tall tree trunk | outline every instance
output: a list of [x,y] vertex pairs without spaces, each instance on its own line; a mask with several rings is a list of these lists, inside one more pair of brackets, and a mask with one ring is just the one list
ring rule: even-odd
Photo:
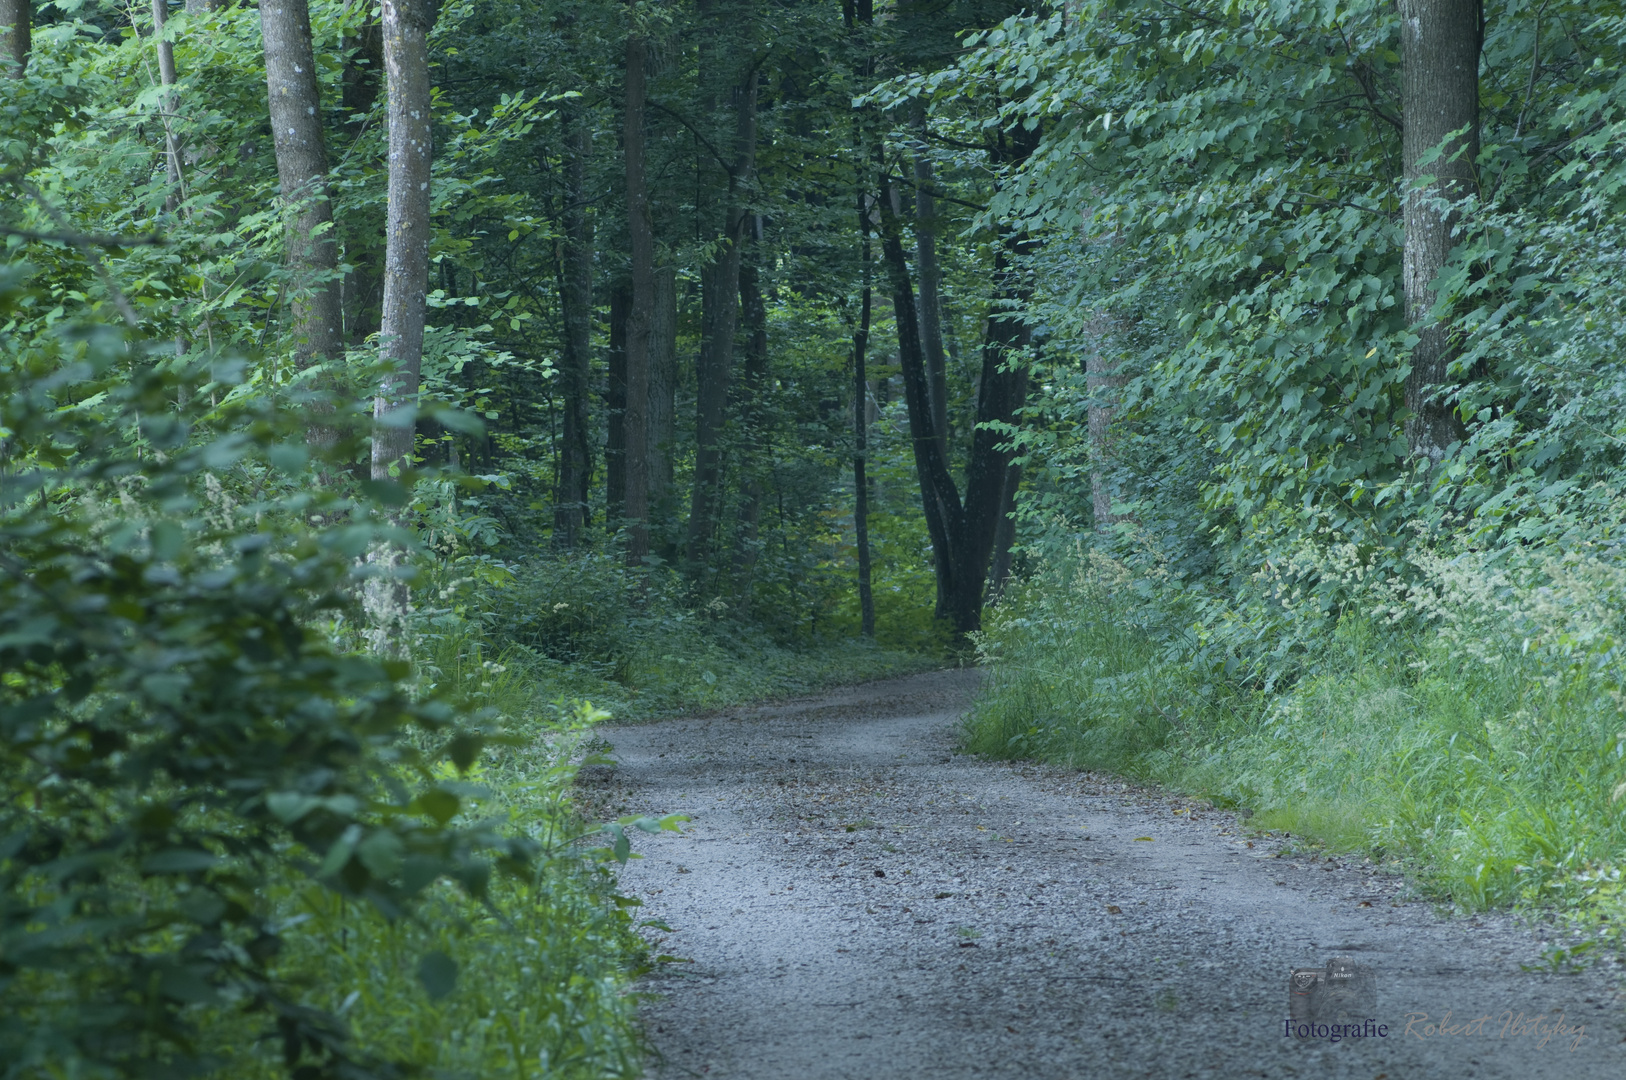
[[[337,359],[343,351],[343,317],[337,279],[338,255],[327,183],[328,161],[324,143],[311,28],[306,0],[265,0],[259,8],[267,78],[269,111],[284,214],[285,256],[292,280],[291,304],[298,335],[296,356],[301,367]],[[330,433],[316,432],[315,438],[328,437]]]
[[618,283],[611,291],[606,399],[607,433],[605,457],[606,465],[606,497],[608,526],[612,531],[619,528],[625,516],[625,468],[626,454],[625,417],[626,409],[627,337],[631,303],[631,291],[624,283]]
[[1020,473],[1013,468],[1014,451],[1001,448],[1010,444],[1011,434],[997,427],[1014,423],[1026,400],[1028,376],[1024,355],[1031,336],[1019,310],[1031,296],[1027,275],[1018,263],[1018,255],[1032,248],[1027,236],[1006,230],[996,256],[994,272],[995,300],[989,313],[982,354],[982,368],[977,414],[967,472],[964,517],[966,532],[961,552],[966,564],[957,578],[956,610],[952,617],[957,628],[980,629],[980,611],[992,556],[1002,527],[1015,525],[1010,518]]
[[649,549],[648,494],[648,437],[649,349],[655,302],[654,238],[645,175],[645,135],[647,42],[635,32],[627,38],[624,127],[624,149],[631,274],[631,296],[626,339],[626,400],[623,420],[624,442],[624,481],[623,512],[626,525],[626,558],[630,566],[640,566]]
[[4,74],[12,78],[22,78],[25,74],[31,48],[31,0],[0,0],[0,62],[6,69]]
[[1087,411],[1087,429],[1090,457],[1093,520],[1096,529],[1106,529],[1118,520],[1112,509],[1112,488],[1110,474],[1112,461],[1111,440],[1111,425],[1115,411],[1116,393],[1125,380],[1118,374],[1118,360],[1108,358],[1106,349],[1108,318],[1105,314],[1099,314],[1087,324],[1087,331],[1092,339],[1085,361],[1087,390],[1090,400]]
[[1002,596],[1010,574],[1016,530],[1015,514],[1017,497],[1022,479],[1022,465],[1013,462],[1009,467],[1006,475],[1003,507],[996,528],[992,561],[988,575],[987,603],[997,603]]
[[862,289],[859,321],[853,335],[854,379],[854,406],[853,429],[854,444],[853,467],[855,497],[854,513],[857,572],[862,634],[872,639],[875,635],[875,609],[872,584],[872,569],[868,527],[869,499],[869,482],[867,474],[868,391],[867,354],[871,325],[873,292],[871,281],[872,264],[868,214],[864,196],[861,191],[858,205],[861,236]]
[[563,241],[561,305],[564,327],[564,347],[559,380],[564,408],[559,489],[555,497],[555,543],[565,548],[576,547],[586,525],[592,465],[589,393],[593,304],[593,239],[586,168],[591,154],[591,128],[579,109],[568,103],[563,118],[565,133],[565,184],[562,228]]
[[[382,14],[389,117],[388,199],[384,291],[380,337],[383,358],[393,365],[375,399],[371,474],[374,481],[388,481],[393,471],[409,469],[414,443],[416,407],[425,323],[430,225],[431,141],[431,95],[427,41],[433,18],[432,0],[382,0]],[[404,554],[396,545],[384,545],[372,554],[382,573],[371,581],[368,604],[377,651],[402,654],[406,651],[405,622],[409,610],[407,586],[397,573]]]
[[[964,591],[958,579],[964,557],[961,550],[964,533],[963,509],[932,416],[929,379],[919,335],[919,325],[913,285],[903,247],[898,192],[893,184],[885,182],[879,202],[882,250],[889,276],[911,440],[926,522],[934,553],[938,616],[953,620],[957,634],[978,628],[960,625],[958,598]],[[980,598],[981,584],[979,579],[977,593]]]
[[[1483,15],[1480,0],[1399,0],[1404,58],[1403,85],[1403,162],[1405,183],[1403,280],[1408,314],[1418,333],[1405,390],[1406,407],[1413,416],[1406,422],[1406,437],[1412,454],[1439,463],[1451,444],[1462,439],[1464,429],[1450,404],[1433,399],[1449,381],[1449,367],[1459,354],[1448,325],[1432,315],[1436,297],[1434,281],[1455,244],[1451,234],[1461,215],[1451,205],[1475,191],[1475,163],[1479,149],[1479,101],[1478,70],[1482,45]],[[1430,164],[1421,164],[1425,155],[1443,146],[1443,151]],[[1418,184],[1425,175],[1435,177],[1432,183]]]
[[166,36],[167,6],[166,0],[152,0],[151,6],[154,28],[154,43],[159,66],[160,83],[166,89],[160,98],[160,119],[165,134],[166,154],[166,170],[170,186],[165,199],[165,211],[173,214],[185,196],[182,168],[182,148],[176,128],[177,99],[171,91],[177,81],[173,44]]
[[732,92],[735,124],[734,157],[730,167],[721,243],[716,255],[702,269],[702,314],[701,343],[697,364],[696,454],[689,526],[687,557],[693,574],[703,573],[712,551],[721,486],[721,440],[732,373],[735,334],[738,329],[740,270],[748,213],[744,204],[753,178],[757,137],[758,76],[753,68]]
[[[862,281],[860,322],[854,333],[854,511],[858,585],[862,634],[874,638],[875,619],[868,521],[871,482],[867,470],[867,438],[869,423],[869,388],[866,367],[873,304],[871,231],[875,212],[860,164],[856,195]],[[851,38],[873,25],[873,0],[843,0],[844,27]],[[866,129],[870,114],[867,110],[854,116],[853,145],[855,163],[862,163],[868,156]],[[862,55],[856,68],[860,84],[872,81],[875,63],[873,55]],[[930,531],[935,551],[941,529],[940,525]],[[917,471],[922,477],[923,496],[927,486],[917,452]],[[908,294],[907,267],[903,266],[903,293]],[[940,454],[946,461],[946,441],[939,445]],[[942,583],[939,575],[938,586],[941,600]],[[901,283],[893,279],[895,293]],[[888,251],[888,266],[893,265]]]
[[[345,256],[352,269],[342,281],[342,305],[346,340],[358,347],[380,329],[382,292],[383,229],[368,214],[345,224]],[[342,125],[352,142],[362,137],[382,86],[384,68],[382,28],[377,18],[369,16],[354,34],[345,35],[342,45],[347,57],[341,79],[341,104],[345,119]]]
[[[902,238],[900,201],[895,187],[887,184],[879,201],[883,253],[892,287],[902,373],[913,449],[936,566],[939,617],[947,617],[959,639],[979,629],[990,562],[1013,479],[1009,433],[1001,428],[1014,424],[1027,396],[1027,372],[1021,356],[1029,343],[1029,332],[1018,314],[1032,292],[1023,261],[1034,245],[1027,235],[1006,230],[996,256],[994,275],[995,294],[986,329],[976,424],[973,431],[963,504],[953,481],[932,414],[929,375],[918,330],[919,323]],[[996,168],[1015,163],[1031,153],[1039,133],[1017,130],[1009,152],[1004,135],[993,155]]]
[[656,269],[654,307],[649,350],[648,456],[649,500],[652,536],[658,537],[660,557],[670,563],[678,556],[679,548],[674,522],[677,518],[673,485],[673,453],[675,438],[675,398],[677,371],[677,312],[676,267],[669,265]]
[[915,221],[916,259],[919,281],[919,307],[921,339],[929,376],[934,424],[943,442],[943,454],[948,455],[948,430],[946,358],[942,329],[941,274],[936,247],[937,213],[936,201],[931,192],[934,186],[933,170],[925,145],[926,120],[924,104],[916,101],[914,123],[920,138],[915,154],[916,202]]
[[[768,342],[766,308],[761,288],[755,252],[747,254],[742,263],[740,279],[741,316],[745,332],[745,354],[743,368],[741,412],[746,466],[744,470],[735,557],[737,609],[743,617],[750,612],[752,578],[759,547],[759,530],[763,497],[761,463],[767,447]],[[759,225],[754,241],[761,242]]]

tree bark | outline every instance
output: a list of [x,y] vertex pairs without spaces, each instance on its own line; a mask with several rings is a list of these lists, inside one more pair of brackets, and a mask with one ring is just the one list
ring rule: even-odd
[[675,527],[669,526],[677,518],[673,488],[673,452],[675,441],[675,398],[677,370],[677,312],[676,267],[668,265],[656,269],[654,304],[649,351],[649,384],[647,457],[652,538],[658,538],[659,553],[664,560],[671,561],[679,554]]
[[564,114],[565,168],[561,305],[564,328],[564,345],[559,382],[564,408],[559,488],[555,497],[555,544],[568,549],[579,545],[586,525],[592,466],[589,387],[591,364],[591,335],[593,311],[593,238],[586,170],[591,153],[591,128],[578,108],[568,105]]
[[720,247],[715,257],[702,268],[702,338],[697,364],[696,458],[689,525],[687,558],[693,574],[702,573],[709,562],[714,543],[721,486],[722,435],[732,373],[734,342],[739,320],[740,267],[748,213],[744,203],[750,188],[754,168],[757,136],[758,77],[752,69],[732,91],[735,124],[733,161],[730,166]]
[[952,621],[958,634],[977,629],[976,625],[961,625],[959,598],[964,591],[958,578],[964,562],[962,544],[964,533],[963,509],[932,416],[929,380],[919,335],[919,323],[913,287],[903,246],[898,194],[893,184],[886,182],[879,200],[882,249],[891,287],[910,435],[926,521],[933,548],[937,589],[937,614]]
[[[1011,438],[1001,427],[1015,423],[1027,393],[1027,370],[1020,357],[1029,343],[1029,331],[1017,315],[1032,293],[1023,261],[1034,245],[1026,233],[1004,230],[994,268],[995,293],[986,331],[977,413],[968,462],[964,503],[960,500],[932,414],[929,376],[918,329],[918,316],[903,245],[898,193],[887,183],[879,200],[883,254],[892,286],[906,404],[925,517],[933,547],[938,590],[938,615],[949,620],[959,640],[979,629],[991,558],[1001,521],[1007,516],[1014,452],[1002,448]],[[993,156],[996,168],[1024,159],[1037,144],[1038,132],[1017,131],[1009,148],[1003,134]]]
[[19,79],[25,76],[31,47],[32,0],[0,0],[0,52],[0,64],[4,64],[6,76]]
[[858,587],[862,634],[872,639],[875,635],[875,609],[872,584],[872,567],[868,528],[869,484],[867,473],[867,431],[869,426],[867,352],[871,326],[873,293],[871,278],[872,263],[868,215],[864,194],[860,192],[858,202],[861,242],[862,287],[859,321],[853,336],[854,378],[854,411],[853,424],[854,444],[853,467],[855,494],[854,513]]
[[1096,529],[1106,529],[1119,520],[1112,510],[1111,460],[1111,425],[1115,410],[1115,393],[1123,384],[1116,360],[1109,360],[1103,347],[1106,337],[1106,315],[1098,315],[1089,322],[1089,331],[1093,339],[1090,351],[1086,356],[1086,386],[1090,401],[1087,411],[1087,429],[1090,457],[1093,520]]
[[1009,467],[1006,475],[1003,508],[996,528],[993,557],[988,576],[987,604],[997,603],[1002,596],[1010,574],[1016,530],[1015,513],[1016,501],[1022,479],[1022,465],[1013,462]]
[[921,338],[930,384],[934,424],[943,442],[943,453],[947,456],[949,432],[948,424],[946,360],[942,329],[941,274],[936,247],[937,210],[935,198],[930,193],[935,184],[932,166],[925,149],[926,116],[923,103],[916,102],[914,123],[921,136],[914,159],[914,171],[917,182],[915,220],[916,260],[919,282]]
[[[348,221],[345,236],[345,260],[353,267],[342,282],[342,310],[346,340],[355,347],[363,344],[381,327],[383,231],[368,213],[356,221]],[[341,105],[344,115],[343,128],[352,141],[362,137],[382,84],[384,67],[382,28],[377,18],[369,17],[354,33],[346,36],[341,44],[347,57],[341,80]]]
[[169,185],[165,200],[166,213],[174,213],[185,197],[182,169],[182,148],[176,129],[177,99],[170,90],[178,82],[172,42],[164,35],[167,18],[167,0],[151,0],[154,44],[159,66],[160,84],[166,89],[160,98],[160,121],[165,134],[165,147],[166,169]]
[[745,332],[745,354],[743,368],[741,415],[746,464],[742,481],[742,495],[734,562],[738,611],[743,616],[749,615],[753,572],[759,549],[759,532],[763,495],[761,465],[767,446],[767,400],[769,369],[766,307],[762,293],[755,254],[748,254],[742,262],[740,281],[741,316]]
[[[375,416],[382,419],[395,409],[416,404],[426,315],[432,151],[431,102],[427,41],[434,13],[429,0],[383,0],[383,28],[389,114],[388,204],[383,312],[381,329],[383,357],[396,366],[375,400]],[[392,469],[408,464],[413,447],[413,424],[384,425],[374,443],[373,478],[386,479]]]
[[655,299],[654,239],[645,174],[645,136],[647,40],[635,32],[627,38],[624,127],[624,150],[631,275],[631,294],[626,337],[626,400],[623,419],[624,443],[624,481],[623,510],[626,532],[626,560],[633,567],[640,566],[649,550],[648,493],[648,437],[649,351]]
[[[1475,164],[1479,149],[1479,103],[1478,70],[1482,45],[1483,15],[1480,0],[1400,0],[1404,60],[1403,81],[1404,252],[1403,277],[1408,316],[1418,335],[1405,388],[1406,406],[1411,415],[1404,429],[1411,453],[1437,464],[1465,432],[1450,403],[1436,399],[1450,379],[1449,367],[1459,354],[1447,323],[1434,317],[1435,281],[1455,244],[1452,234],[1461,214],[1453,205],[1475,191]],[[1438,157],[1426,165],[1421,161],[1429,152],[1444,146]]]
[[298,340],[295,353],[300,367],[337,359],[343,351],[343,318],[337,278],[338,255],[327,182],[329,164],[324,144],[311,29],[306,0],[265,0],[260,9],[273,144],[284,208],[285,257],[292,280],[289,292]]
[[[431,100],[427,39],[434,18],[433,0],[382,0],[382,18],[389,121],[388,196],[383,304],[380,337],[382,357],[392,366],[375,397],[371,473],[373,481],[387,481],[410,468],[416,426],[415,417],[426,313],[432,149]],[[366,602],[375,651],[403,656],[407,651],[408,586],[399,571],[405,552],[396,544],[382,544],[369,555],[379,574],[369,581]]]
[[617,284],[611,292],[606,401],[607,425],[606,453],[606,493],[607,515],[612,530],[618,528],[624,516],[625,479],[626,345],[632,294],[626,284]]

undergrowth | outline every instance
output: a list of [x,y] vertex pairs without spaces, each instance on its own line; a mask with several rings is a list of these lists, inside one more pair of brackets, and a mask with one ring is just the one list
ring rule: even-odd
[[[1518,904],[1570,910],[1618,941],[1626,863],[1626,724],[1621,711],[1622,603],[1626,572],[1593,556],[1430,554],[1414,557],[1410,579],[1370,577],[1353,550],[1316,553],[1318,575],[1343,575],[1363,601],[1331,616],[1298,607],[1292,587],[1277,589],[1273,626],[1242,618],[1096,553],[1082,555],[1028,585],[993,615],[980,644],[990,675],[962,734],[968,750],[996,757],[1030,757],[1152,781],[1256,811],[1249,823],[1404,864],[1425,886],[1467,910]],[[1272,677],[1253,659],[1291,638],[1291,670]]]
[[584,553],[536,560],[516,569],[466,573],[439,586],[447,606],[428,615],[421,660],[431,678],[466,667],[472,642],[480,642],[481,664],[500,657],[502,685],[537,702],[586,699],[622,720],[634,720],[784,697],[943,665],[943,653],[872,641],[852,635],[780,640],[719,600],[692,607],[680,576],[662,568],[631,572],[610,554]]
[[[494,882],[489,906],[445,886],[411,919],[388,920],[372,907],[293,880],[273,886],[284,923],[299,930],[280,962],[283,975],[309,988],[309,1003],[345,1018],[363,1049],[448,1076],[606,1078],[639,1076],[643,1052],[630,981],[653,962],[637,933],[637,902],[618,894],[608,847],[599,847],[570,799],[575,772],[590,756],[593,725],[608,718],[635,719],[785,696],[940,665],[942,657],[892,650],[849,639],[778,643],[722,609],[686,610],[674,578],[631,573],[606,556],[540,560],[516,571],[476,560],[421,587],[414,664],[422,690],[448,696],[471,711],[482,710],[509,740],[488,746],[468,775],[444,777],[463,793],[466,817],[496,816],[540,843],[546,853],[529,882]],[[277,1077],[279,1048],[245,1033],[242,1044],[222,1044],[234,1077]],[[421,962],[430,953],[445,957],[456,976],[438,998]]]

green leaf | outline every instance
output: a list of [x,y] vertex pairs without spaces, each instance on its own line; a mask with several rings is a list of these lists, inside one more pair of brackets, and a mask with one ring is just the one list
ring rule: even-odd
[[457,964],[445,953],[437,950],[425,954],[420,960],[417,966],[417,975],[431,1000],[438,1001],[450,995],[455,988],[458,974]]
[[144,860],[141,866],[142,872],[148,874],[172,874],[201,872],[214,866],[219,861],[216,856],[206,851],[191,849],[170,849],[151,856]]

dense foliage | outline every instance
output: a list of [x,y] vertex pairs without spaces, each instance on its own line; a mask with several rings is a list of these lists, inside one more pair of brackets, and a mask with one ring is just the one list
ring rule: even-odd
[[[1011,20],[983,36],[952,72],[893,83],[891,94],[988,103],[1007,119],[1045,124],[1045,140],[991,208],[1047,236],[1032,315],[1051,335],[1026,442],[1034,488],[1025,506],[1039,579],[982,639],[995,681],[967,734],[985,752],[1046,756],[1157,777],[1265,811],[1263,822],[1416,860],[1439,887],[1469,907],[1523,900],[1618,903],[1622,859],[1618,548],[1623,521],[1616,270],[1622,234],[1621,15],[1605,5],[1510,5],[1485,12],[1472,190],[1449,209],[1457,224],[1430,303],[1454,350],[1446,381],[1433,387],[1461,434],[1440,461],[1417,453],[1407,437],[1418,407],[1407,383],[1421,330],[1407,308],[1403,77],[1401,12],[1385,5],[1276,3],[1179,10],[1130,0]],[[1445,166],[1438,151],[1420,155],[1419,175]]]

